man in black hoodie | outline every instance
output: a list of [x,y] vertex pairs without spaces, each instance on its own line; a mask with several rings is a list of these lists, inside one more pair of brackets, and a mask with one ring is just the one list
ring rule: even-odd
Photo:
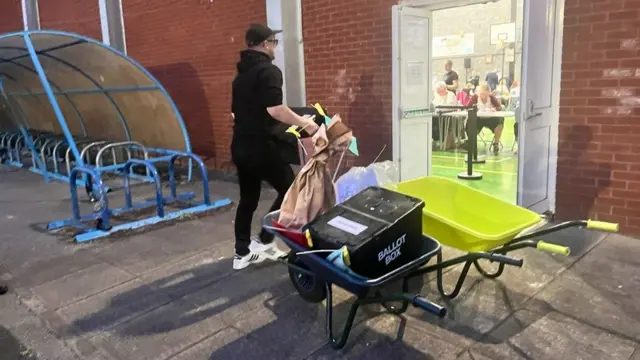
[[279,193],[270,211],[278,210],[286,193],[295,177],[291,167],[284,157],[277,139],[273,134],[279,122],[304,128],[307,133],[312,134],[318,129],[318,125],[311,119],[304,118],[294,113],[290,108],[283,104],[283,80],[281,70],[272,63],[278,41],[275,37],[276,32],[263,25],[252,24],[246,33],[245,40],[248,48],[240,53],[240,60],[237,65],[238,72],[232,84],[232,110],[234,122],[231,150],[232,159],[237,169],[240,191],[240,199],[235,220],[235,233],[236,241],[233,268],[239,270],[267,259],[276,259],[286,255],[273,241],[273,236],[263,230],[258,236],[251,236],[251,228],[252,218],[259,201],[262,181],[268,182]]

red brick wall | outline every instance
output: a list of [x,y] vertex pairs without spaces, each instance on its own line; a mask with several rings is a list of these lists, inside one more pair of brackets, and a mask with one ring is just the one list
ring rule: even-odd
[[354,134],[359,138],[360,157],[354,160],[356,164],[371,163],[386,144],[386,150],[380,159],[390,159],[392,147],[391,140],[391,8],[398,1],[390,0],[349,1],[331,0],[303,0],[302,4],[307,94],[307,101],[313,103],[318,102],[327,107],[331,113],[340,113],[344,121],[354,130]]
[[640,234],[640,1],[634,0],[587,1],[582,0],[566,0],[563,53],[557,185],[557,216],[564,218],[588,217],[619,222],[626,232]]
[[187,125],[195,152],[209,158],[209,165],[220,167],[229,160],[229,147],[232,122],[230,116],[230,94],[231,82],[236,72],[235,64],[239,57],[238,53],[244,46],[244,34],[250,22],[266,23],[266,4],[264,0],[245,0],[185,1],[168,0],[156,1],[151,6],[149,0],[123,0],[123,9],[127,40],[128,53],[151,71],[168,90],[180,109]]
[[22,18],[21,2],[14,0],[0,0],[0,34],[10,32],[19,31],[24,29]]
[[100,41],[102,40],[98,1],[88,0],[56,0],[54,1],[39,1],[40,26],[44,30],[58,30],[76,33],[96,39]]

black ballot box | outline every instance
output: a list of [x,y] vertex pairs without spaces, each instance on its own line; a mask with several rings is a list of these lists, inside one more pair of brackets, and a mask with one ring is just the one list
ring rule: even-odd
[[425,205],[422,200],[379,187],[369,187],[315,219],[307,226],[313,241],[313,249],[336,249],[346,246],[349,251],[352,271],[369,278],[380,277],[421,256],[422,242],[422,211]]

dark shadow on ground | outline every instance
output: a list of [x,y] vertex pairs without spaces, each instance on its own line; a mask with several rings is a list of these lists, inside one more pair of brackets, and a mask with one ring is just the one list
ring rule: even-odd
[[37,358],[32,352],[21,343],[19,341],[9,330],[2,326],[0,326],[0,360],[36,360]]

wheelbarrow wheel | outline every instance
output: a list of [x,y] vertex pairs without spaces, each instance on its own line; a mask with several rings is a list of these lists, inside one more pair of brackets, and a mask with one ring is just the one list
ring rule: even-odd
[[[308,274],[300,272],[295,269],[290,267],[289,270],[289,276],[294,286],[302,298],[307,301],[313,303],[319,303],[323,301],[327,298],[326,286],[324,281],[319,280],[316,276],[312,276]],[[290,263],[304,269],[309,269],[303,262],[298,260],[295,254],[293,252],[289,254],[288,261]]]

